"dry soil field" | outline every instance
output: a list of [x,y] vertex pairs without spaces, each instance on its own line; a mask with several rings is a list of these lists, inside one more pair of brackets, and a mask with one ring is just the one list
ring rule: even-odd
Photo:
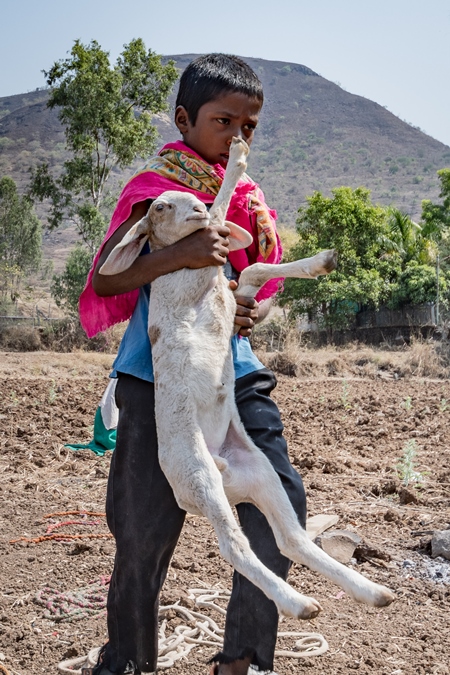
[[[296,565],[289,576],[292,585],[319,599],[324,611],[313,622],[282,621],[281,630],[304,630],[322,633],[330,645],[325,655],[300,661],[282,657],[276,659],[275,670],[282,675],[300,672],[332,675],[353,672],[398,675],[450,673],[450,561],[430,558],[429,543],[433,530],[450,528],[450,388],[448,380],[333,377],[295,378],[280,375],[275,396],[285,423],[292,460],[304,477],[310,514],[333,513],[340,517],[337,527],[356,531],[371,548],[353,562],[362,573],[393,588],[397,601],[384,611],[357,605],[325,579]],[[112,356],[95,354],[14,353],[0,352],[0,388],[1,498],[0,661],[11,674],[57,673],[57,662],[80,655],[105,642],[105,614],[69,621],[53,621],[36,599],[46,586],[57,592],[77,591],[92,582],[105,582],[112,569],[114,546],[111,538],[49,539],[37,542],[11,540],[36,539],[48,532],[98,535],[107,533],[104,516],[58,515],[74,511],[103,512],[110,453],[101,458],[86,450],[74,452],[63,447],[65,443],[90,440],[94,413],[106,384]],[[214,534],[204,520],[189,517],[166,581],[163,600],[186,599],[187,589],[198,586],[230,588],[231,570],[218,554]],[[415,469],[423,475],[423,487],[404,492],[395,467],[412,441],[417,450]],[[178,662],[172,670],[180,675],[207,674],[206,661],[215,648],[195,648],[186,660]],[[173,628],[181,620],[173,613],[167,627]]]

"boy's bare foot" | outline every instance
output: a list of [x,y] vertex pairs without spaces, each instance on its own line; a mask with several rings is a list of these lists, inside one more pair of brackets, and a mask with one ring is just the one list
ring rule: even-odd
[[236,660],[228,664],[215,664],[211,669],[210,675],[247,675],[249,666],[251,662],[251,658],[249,656],[248,658]]

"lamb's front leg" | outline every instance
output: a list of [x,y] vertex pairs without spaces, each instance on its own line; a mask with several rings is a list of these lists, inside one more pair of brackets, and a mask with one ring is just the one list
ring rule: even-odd
[[264,592],[276,605],[280,613],[296,618],[307,619],[315,617],[322,609],[316,600],[300,594],[261,563],[251,549],[248,541],[237,523],[224,492],[221,475],[206,447],[198,447],[185,458],[179,450],[169,454],[160,446],[160,460],[161,466],[173,490],[179,506],[185,510],[205,516],[212,524],[218,537],[219,547],[223,556],[236,570]]
[[210,221],[211,225],[218,224],[223,224],[234,191],[239,180],[245,171],[247,166],[246,160],[249,152],[249,148],[246,142],[240,138],[233,137],[230,147],[229,154],[229,158],[223,182],[218,194],[210,210]]
[[277,265],[264,263],[256,263],[246,268],[241,274],[238,287],[234,293],[245,297],[254,297],[258,291],[268,280],[278,278],[306,278],[315,279],[319,276],[328,274],[336,268],[337,264],[337,254],[335,250],[325,250],[312,257],[303,259],[297,261]]

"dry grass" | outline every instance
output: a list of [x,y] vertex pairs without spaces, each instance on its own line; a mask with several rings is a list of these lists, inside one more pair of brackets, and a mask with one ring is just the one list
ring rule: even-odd
[[[450,377],[450,342],[427,340],[416,338],[408,345],[371,347],[354,342],[344,347],[327,346],[318,348],[309,345],[298,331],[288,327],[286,322],[279,320],[258,327],[252,340],[254,349],[262,362],[276,372],[300,378],[322,378],[327,377],[350,378],[358,377],[394,379],[416,377],[442,379]],[[115,326],[93,340],[88,340],[79,325],[65,321],[54,325],[52,329],[35,328],[23,325],[8,326],[0,330],[0,350],[14,352],[35,352],[40,351],[72,353],[78,352],[79,356],[93,351],[113,356],[117,351],[126,324]]]
[[0,327],[0,350],[22,352],[28,352],[42,350],[67,353],[79,350],[113,353],[117,352],[126,324],[120,324],[111,328],[92,339],[88,339],[80,325],[77,321],[69,319],[62,319],[40,326],[35,326],[19,323]]
[[32,326],[18,324],[4,327],[0,332],[0,349],[5,350],[18,351],[23,352],[36,351],[42,348],[41,338],[38,331]]
[[340,377],[356,377],[393,379],[415,377],[438,379],[450,377],[450,343],[416,338],[408,345],[371,347],[363,344],[353,343],[340,347],[329,346],[317,348],[305,343],[298,331],[277,324],[272,335],[266,333],[263,339],[260,333],[256,338],[254,347],[261,361],[276,372],[292,376],[307,378]]

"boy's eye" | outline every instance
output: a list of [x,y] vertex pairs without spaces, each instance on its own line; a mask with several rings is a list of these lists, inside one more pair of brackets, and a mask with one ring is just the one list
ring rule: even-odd
[[230,121],[228,118],[218,118],[217,120],[220,124],[229,125]]

